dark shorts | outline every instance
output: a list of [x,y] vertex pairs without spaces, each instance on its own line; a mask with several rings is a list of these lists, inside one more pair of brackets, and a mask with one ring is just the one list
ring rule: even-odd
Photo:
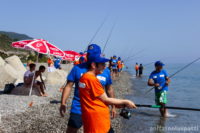
[[73,128],[77,128],[78,129],[82,127],[83,123],[82,122],[82,118],[81,114],[70,113],[70,117],[68,122],[68,126],[72,127]]
[[118,69],[118,72],[121,72],[122,70],[123,69]]
[[37,85],[39,85],[43,82],[38,81],[36,81]]
[[118,69],[117,68],[115,69],[112,68],[113,73],[114,72],[118,72]]

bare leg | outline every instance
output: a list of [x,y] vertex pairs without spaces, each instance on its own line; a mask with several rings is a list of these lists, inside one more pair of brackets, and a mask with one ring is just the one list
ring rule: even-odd
[[167,115],[167,109],[165,108],[165,104],[164,103],[160,103],[161,106],[160,111],[162,117],[166,117]]
[[79,131],[77,130],[79,129],[68,126],[66,132],[67,133],[77,133]]
[[42,83],[38,83],[40,89],[42,93],[42,96],[49,96],[45,93],[44,88],[44,87]]

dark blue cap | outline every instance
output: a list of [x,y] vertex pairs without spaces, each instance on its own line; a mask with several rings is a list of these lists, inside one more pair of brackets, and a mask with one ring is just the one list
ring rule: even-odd
[[91,56],[95,55],[99,55],[100,57],[101,51],[100,45],[99,47],[97,44],[90,44],[88,47],[87,51],[88,55],[92,55]]
[[91,63],[93,62],[98,63],[104,63],[109,61],[110,60],[104,57],[101,57],[100,55],[98,56],[89,56],[88,58],[88,62]]
[[81,52],[78,54],[82,55],[85,53]]
[[155,66],[164,66],[165,64],[164,63],[160,61],[156,61],[155,64]]
[[85,59],[82,55],[79,60],[82,61],[86,60]]
[[115,55],[112,57],[117,58],[117,56]]
[[118,60],[121,60],[121,57],[118,57]]

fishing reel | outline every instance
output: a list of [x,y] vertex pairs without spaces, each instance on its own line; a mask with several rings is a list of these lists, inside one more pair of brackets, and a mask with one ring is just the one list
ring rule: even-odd
[[120,117],[121,116],[125,119],[130,119],[131,117],[131,111],[129,109],[123,108],[120,113]]

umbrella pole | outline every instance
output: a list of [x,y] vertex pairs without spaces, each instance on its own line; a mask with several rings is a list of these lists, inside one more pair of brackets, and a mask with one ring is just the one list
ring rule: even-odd
[[[31,82],[31,87],[29,92],[29,96],[31,96],[32,91],[34,82],[35,80],[35,72],[36,72],[35,70],[33,77],[32,84]],[[39,53],[37,54],[36,65],[38,63]]]

